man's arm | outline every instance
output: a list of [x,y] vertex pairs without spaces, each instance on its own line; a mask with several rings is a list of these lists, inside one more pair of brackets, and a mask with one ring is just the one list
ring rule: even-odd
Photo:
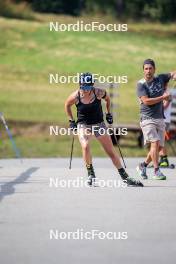
[[170,96],[170,94],[166,92],[163,94],[164,95],[154,98],[149,98],[148,96],[144,96],[140,97],[141,101],[146,105],[153,105],[158,103],[164,100],[169,100]]
[[70,120],[74,120],[71,108],[73,104],[75,104],[77,100],[77,91],[74,92],[69,96],[65,102],[65,111]]

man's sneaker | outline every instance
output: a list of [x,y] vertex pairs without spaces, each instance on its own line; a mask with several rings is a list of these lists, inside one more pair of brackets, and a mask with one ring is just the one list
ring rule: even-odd
[[87,182],[89,186],[92,186],[95,182],[95,178],[96,178],[94,170],[92,165],[88,166],[87,165],[88,174],[88,178]]
[[146,167],[142,164],[144,163],[140,163],[137,167],[136,169],[139,175],[140,176],[144,179],[148,179],[148,177],[146,173]]
[[166,177],[160,170],[159,168],[158,170],[154,172],[154,177],[153,175],[152,179],[157,180],[166,180]]
[[166,168],[170,166],[169,165],[168,159],[164,159],[160,161],[159,166],[162,167]]
[[139,187],[143,187],[144,186],[142,182],[139,181],[134,179],[134,178],[128,176],[126,179],[126,180],[123,181],[127,183],[127,186]]
[[162,167],[166,168],[169,167],[169,163],[167,155],[163,156],[160,157],[159,166]]

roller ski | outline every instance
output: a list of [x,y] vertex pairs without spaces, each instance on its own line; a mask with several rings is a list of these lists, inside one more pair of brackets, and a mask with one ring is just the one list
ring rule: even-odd
[[120,169],[123,171],[119,171],[120,175],[122,179],[127,185],[127,186],[132,187],[142,187],[144,186],[143,183],[137,180],[136,180],[128,175],[124,169]]

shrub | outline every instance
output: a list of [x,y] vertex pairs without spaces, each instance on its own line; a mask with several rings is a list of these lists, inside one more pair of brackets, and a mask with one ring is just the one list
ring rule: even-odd
[[0,0],[0,16],[2,16],[10,18],[14,18],[23,19],[32,20],[34,19],[34,15],[31,9],[29,4],[25,2],[15,3],[11,0]]

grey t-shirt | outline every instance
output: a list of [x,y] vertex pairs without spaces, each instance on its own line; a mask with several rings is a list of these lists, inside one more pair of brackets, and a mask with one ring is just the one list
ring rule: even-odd
[[[171,74],[169,73],[165,74],[160,74],[155,77],[154,78],[151,82],[147,82],[145,79],[141,79],[137,84],[137,94],[139,98],[143,96],[147,96],[150,98],[155,98],[163,95],[165,88],[165,86],[169,81],[171,77]],[[163,103],[162,101],[153,105],[145,105],[140,99],[141,104],[140,105],[140,115],[142,120],[150,118],[157,119],[164,118],[164,112]]]

